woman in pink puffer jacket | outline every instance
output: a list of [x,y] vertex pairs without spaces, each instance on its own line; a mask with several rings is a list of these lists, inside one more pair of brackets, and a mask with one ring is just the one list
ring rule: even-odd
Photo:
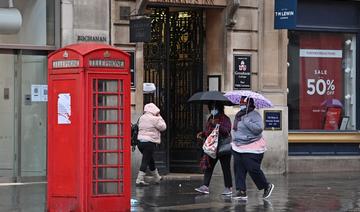
[[166,130],[166,124],[164,120],[160,114],[160,110],[154,103],[149,103],[144,106],[144,114],[140,117],[139,122],[139,128],[138,137],[137,137],[139,141],[138,148],[142,155],[142,159],[139,172],[136,181],[136,185],[149,185],[144,179],[146,174],[146,170],[148,166],[152,175],[154,178],[154,182],[159,183],[162,178],[159,174],[157,169],[156,169],[154,160],[153,156],[156,145],[161,143],[161,131]]

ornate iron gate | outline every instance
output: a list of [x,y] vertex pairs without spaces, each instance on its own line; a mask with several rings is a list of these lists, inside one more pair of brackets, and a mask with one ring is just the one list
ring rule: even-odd
[[163,134],[162,143],[156,155],[157,166],[163,170],[174,172],[199,172],[198,161],[200,155],[198,146],[195,141],[196,132],[202,129],[202,107],[199,105],[191,105],[187,103],[187,99],[194,93],[202,90],[203,85],[202,81],[203,57],[202,51],[203,45],[203,24],[202,11],[198,10],[170,12],[168,8],[154,8],[151,16],[152,20],[152,41],[144,45],[144,81],[156,83],[157,90],[155,95],[145,97],[145,101],[152,101],[160,107],[163,116],[168,126],[168,130]]

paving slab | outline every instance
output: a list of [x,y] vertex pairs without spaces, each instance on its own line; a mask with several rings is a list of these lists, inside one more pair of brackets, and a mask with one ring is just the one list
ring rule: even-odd
[[[301,212],[306,211],[326,212],[337,211],[360,212],[360,172],[331,172],[327,173],[318,173],[278,175],[267,175],[268,179],[276,186],[270,198],[265,201],[262,197],[263,191],[258,191],[249,177],[247,180],[248,191],[247,189],[248,201],[243,201],[235,200],[228,196],[220,195],[224,188],[222,176],[213,176],[210,187],[210,194],[206,195],[198,193],[193,189],[201,185],[201,176],[197,175],[192,176],[185,174],[168,175],[159,185],[152,185],[145,187],[136,187],[133,179],[132,185],[132,204],[131,211],[195,211],[199,212],[206,211],[289,211]],[[45,211],[46,191],[46,183],[22,183],[8,184],[0,183],[0,212],[34,212]]]

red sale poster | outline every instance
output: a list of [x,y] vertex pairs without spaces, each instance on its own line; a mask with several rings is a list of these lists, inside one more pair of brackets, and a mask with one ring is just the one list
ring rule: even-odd
[[328,110],[326,112],[325,118],[324,129],[329,130],[337,130],[339,127],[340,118],[341,112],[341,108],[328,108]]
[[333,99],[342,100],[343,92],[342,58],[343,57],[342,48],[343,39],[342,35],[336,34],[308,33],[310,34],[302,34],[300,38],[300,86],[299,121],[299,125],[300,129],[324,129],[324,118],[327,107],[321,104],[328,99]]

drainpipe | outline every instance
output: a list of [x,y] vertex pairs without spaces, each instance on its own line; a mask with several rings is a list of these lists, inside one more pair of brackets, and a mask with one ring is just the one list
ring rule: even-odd
[[229,2],[227,6],[227,19],[226,25],[228,28],[232,28],[236,23],[236,20],[234,18],[235,13],[240,5],[240,0],[234,0],[230,1],[227,2]]
[[20,12],[17,8],[14,8],[13,0],[9,0],[9,8],[0,8],[0,34],[14,34],[18,33],[21,27],[22,23],[22,16]]

